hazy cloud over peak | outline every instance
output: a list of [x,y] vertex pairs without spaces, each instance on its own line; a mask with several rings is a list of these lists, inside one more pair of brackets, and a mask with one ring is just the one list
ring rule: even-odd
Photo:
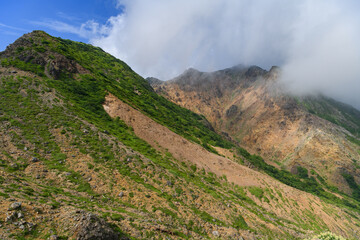
[[360,39],[360,19],[351,7],[351,5],[334,1],[320,2],[315,4],[310,2],[304,5],[304,11],[295,26],[295,30],[293,33],[293,40],[287,51],[287,57],[285,62],[282,67],[283,71],[282,80],[287,83],[290,88],[294,93],[303,94],[320,92],[346,102],[350,103],[360,109],[360,45],[358,44]]
[[90,41],[126,62],[136,71],[145,77],[154,76],[164,80],[174,77],[190,67],[205,71],[211,71],[232,66],[240,63],[249,65],[253,64],[265,68],[277,65],[283,68],[283,81],[289,84],[291,90],[297,93],[320,92],[351,103],[360,108],[360,94],[357,93],[360,88],[360,49],[359,45],[360,25],[358,14],[360,7],[358,1],[322,0],[313,1],[259,0],[185,0],[181,1],[163,0],[119,0],[118,5],[125,12],[110,18],[105,27],[106,34],[94,34]]
[[282,63],[285,56],[284,46],[288,46],[289,40],[288,27],[283,23],[284,19],[292,21],[297,14],[296,5],[287,3],[283,1],[240,1],[236,0],[222,1],[215,0],[179,1],[158,0],[150,1],[133,0],[131,1],[121,1],[125,8],[125,13],[111,19],[112,29],[109,34],[101,38],[91,39],[93,43],[114,54],[128,63],[138,72],[146,76],[154,76],[167,79],[180,73],[185,69],[191,67],[198,68],[202,70],[214,70],[240,63],[247,64],[256,64],[268,67],[272,65]]

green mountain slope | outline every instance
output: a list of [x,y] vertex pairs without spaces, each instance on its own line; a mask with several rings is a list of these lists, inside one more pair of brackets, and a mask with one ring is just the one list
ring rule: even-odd
[[[22,37],[0,54],[0,239],[117,239],[198,239],[203,238],[240,239],[300,239],[328,230],[352,239],[359,237],[357,229],[360,225],[359,202],[345,195],[336,198],[311,180],[297,177],[269,166],[259,157],[252,155],[228,142],[212,131],[205,118],[170,102],[155,93],[147,82],[129,68],[126,64],[93,46],[52,37],[42,31],[35,31]],[[242,171],[254,183],[236,184],[230,180],[230,175],[219,176],[194,164],[175,157],[167,149],[155,148],[135,134],[134,130],[118,118],[111,118],[104,109],[103,104],[109,92],[144,115],[190,141],[196,146],[200,145],[212,152],[222,151],[232,153],[232,161],[243,162],[250,161],[259,169],[287,184],[283,184],[268,176],[241,166]],[[315,184],[311,191],[304,187],[309,183]],[[318,191],[323,195],[321,199],[313,195]],[[212,158],[226,159],[214,154]],[[307,191],[311,194],[293,188],[288,185]]]
[[[141,77],[132,71],[126,64],[101,50],[86,44],[51,37],[45,33],[39,31],[23,37],[10,46],[2,55],[1,66],[14,66],[20,69],[31,71],[42,77],[47,77],[48,84],[58,90],[72,102],[79,113],[95,122],[108,118],[101,105],[107,92],[112,92],[122,100],[140,110],[163,125],[193,141],[200,143],[206,146],[208,142],[214,146],[229,147],[231,146],[224,142],[217,134],[205,127],[206,120],[202,117],[176,105],[168,101],[153,92],[151,86]],[[60,56],[59,62],[53,60]]]
[[312,97],[308,96],[310,97],[305,97],[300,99],[300,103],[311,113],[316,114],[316,115],[333,123],[343,127],[355,136],[355,137],[360,138],[360,111],[359,111],[351,106],[337,101],[333,99],[322,96]]

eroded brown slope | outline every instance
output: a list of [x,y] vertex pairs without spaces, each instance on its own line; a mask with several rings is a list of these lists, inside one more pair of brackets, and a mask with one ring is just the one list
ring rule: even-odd
[[344,191],[351,192],[341,174],[349,173],[355,177],[356,181],[360,182],[360,171],[355,167],[355,163],[360,162],[359,147],[352,143],[345,138],[351,133],[338,126],[309,113],[297,103],[295,99],[286,95],[277,84],[279,69],[273,68],[269,73],[257,67],[245,68],[240,67],[211,73],[202,73],[195,70],[189,70],[173,80],[162,83],[156,82],[152,84],[155,90],[172,101],[180,105],[205,116],[219,133],[227,135],[251,152],[259,154],[275,166],[280,166],[296,173],[298,165],[314,170],[326,179],[328,183],[336,185]]
[[157,123],[123,102],[110,93],[106,98],[104,105],[105,109],[112,118],[118,117],[134,129],[135,134],[146,141],[158,150],[168,151],[170,153],[177,159],[194,163],[200,168],[213,172],[219,176],[226,175],[228,180],[237,184],[240,186],[259,186],[260,184],[259,179],[263,179],[265,176],[257,172],[235,163],[225,158],[209,152],[197,144],[193,143],[169,130],[169,129]]
[[[347,219],[343,217],[346,213],[339,208],[325,203],[318,198],[308,193],[303,192],[278,182],[268,176],[233,162],[228,159],[214,154],[207,151],[198,145],[187,140],[152,120],[137,110],[129,106],[109,93],[103,106],[110,116],[114,118],[118,117],[134,129],[135,134],[144,139],[159,151],[171,153],[178,160],[191,162],[208,171],[213,172],[219,176],[225,175],[229,182],[235,183],[236,185],[249,187],[249,192],[255,186],[259,187],[265,191],[265,195],[270,194],[267,200],[248,194],[257,205],[262,206],[256,210],[262,212],[261,207],[266,212],[290,222],[302,220],[308,221],[309,217],[316,221],[316,224],[323,226],[334,232],[349,236],[357,236],[355,232],[357,228],[354,224],[354,230],[352,230]],[[276,224],[269,224],[260,219],[248,209],[238,206],[240,212],[246,216],[247,221],[254,217],[252,224],[256,225],[261,224],[265,224],[267,228],[277,232],[281,232],[299,236],[299,231],[296,227],[287,225],[283,226]],[[213,209],[214,215],[218,216],[224,210],[220,209]]]

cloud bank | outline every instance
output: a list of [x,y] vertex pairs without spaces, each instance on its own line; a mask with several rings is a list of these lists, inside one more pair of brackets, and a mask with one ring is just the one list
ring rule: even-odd
[[345,1],[313,1],[304,3],[298,20],[294,23],[293,39],[289,48],[285,49],[287,52],[287,56],[282,66],[283,72],[282,81],[285,82],[292,92],[300,95],[317,93],[321,93],[350,104],[354,106],[360,110],[360,31],[360,17],[357,13],[360,9],[358,4]]
[[143,76],[153,76],[165,80],[172,78],[190,67],[205,71],[213,71],[238,64],[255,65],[269,69],[273,64],[282,67],[283,73],[282,81],[287,83],[292,92],[302,94],[320,92],[351,104],[360,109],[360,37],[360,21],[359,16],[360,4],[355,0],[342,1],[338,0],[305,0],[301,1],[273,0],[186,0],[179,1],[171,0],[119,0],[117,7],[121,7],[123,12],[117,16],[111,17],[105,25],[98,25],[90,22],[73,31],[79,31],[84,36],[88,36],[92,44],[102,47],[106,51],[127,62],[134,70]]
[[[109,32],[108,25],[102,25],[97,22],[93,20],[88,20],[87,22],[83,23],[79,26],[75,26],[71,24],[62,21],[50,19],[48,19],[44,21],[31,21],[31,24],[38,26],[39,26],[52,29],[59,32],[70,33],[75,34],[83,38],[89,39],[100,38],[106,35],[108,35]],[[111,25],[112,28],[115,25]],[[108,23],[110,23],[109,20]]]
[[223,1],[215,0],[179,1],[157,0],[153,1],[137,0],[120,1],[126,11],[122,14],[109,19],[109,34],[103,37],[91,39],[92,43],[101,47],[105,50],[124,60],[138,72],[145,76],[154,76],[163,79],[168,79],[181,73],[187,68],[192,67],[207,71],[229,67],[236,64],[255,64],[269,67],[275,64],[282,64],[286,53],[283,49],[288,47],[291,36],[288,31],[292,29],[283,21],[294,21],[298,13],[296,4],[278,0],[271,1],[265,0],[256,1],[250,0],[231,0]]

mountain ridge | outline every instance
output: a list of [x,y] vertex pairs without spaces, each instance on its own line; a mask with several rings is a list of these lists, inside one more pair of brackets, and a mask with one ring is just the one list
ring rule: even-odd
[[[262,239],[303,239],[328,230],[354,240],[359,237],[358,229],[360,224],[359,202],[349,196],[323,188],[311,179],[298,177],[265,164],[261,157],[252,155],[213,132],[204,117],[178,106],[155,93],[150,85],[123,62],[93,46],[53,37],[40,30],[26,35],[0,55],[0,220],[0,237],[6,239],[110,239],[154,239],[159,238],[182,239],[225,238]],[[182,156],[180,150],[186,145],[191,147]],[[282,176],[282,182],[278,181],[271,173]],[[172,140],[166,140],[169,135],[179,144],[172,144]],[[211,165],[214,170],[209,169],[200,164]]]
[[[351,107],[345,107],[334,100],[320,96],[316,97],[294,97],[289,94],[284,86],[280,85],[277,80],[281,71],[278,67],[274,67],[267,71],[255,66],[241,68],[240,71],[230,68],[209,73],[198,72],[194,74],[187,72],[167,82],[157,85],[153,85],[156,91],[176,103],[205,116],[219,133],[228,136],[253,153],[261,154],[270,164],[279,165],[297,174],[297,166],[304,167],[310,170],[321,171],[320,175],[325,178],[330,178],[329,183],[341,188],[348,193],[352,191],[347,185],[341,174],[350,174],[357,178],[356,168],[355,164],[360,160],[356,140],[356,133],[360,129],[359,120],[360,112]],[[337,166],[330,173],[326,173],[324,166],[320,166],[312,159],[319,159],[330,168],[330,163],[338,162]],[[311,149],[316,144],[323,146],[323,150]],[[327,140],[339,148],[335,149],[326,144]],[[274,150],[275,142],[283,145]],[[308,143],[308,139],[314,139],[312,143]],[[298,156],[290,156],[295,152]],[[317,131],[321,129],[324,134]],[[353,149],[348,151],[343,149]],[[349,156],[344,158],[344,154]],[[319,141],[315,140],[320,137]]]

